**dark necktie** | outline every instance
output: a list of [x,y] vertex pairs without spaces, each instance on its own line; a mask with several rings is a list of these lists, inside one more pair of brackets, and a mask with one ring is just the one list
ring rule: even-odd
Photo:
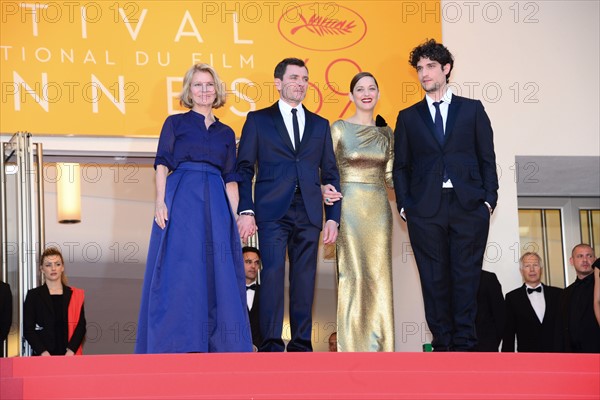
[[530,294],[534,292],[538,292],[540,293],[542,292],[542,288],[543,287],[539,286],[536,288],[527,288],[527,293]]
[[300,133],[299,124],[298,120],[297,113],[298,110],[296,108],[292,108],[291,113],[292,111],[292,122],[293,126],[294,142],[294,147],[296,152],[300,151],[299,150],[300,144]]
[[[443,121],[440,108],[440,104],[444,101],[442,100],[438,102],[433,102],[436,111],[434,119],[435,130],[439,143],[443,145],[445,138],[444,130]],[[443,183],[447,182],[449,178],[448,177],[445,166],[444,165],[443,178]]]
[[249,290],[254,290],[255,292],[257,285],[258,284],[252,284],[248,286],[246,286],[246,291]]

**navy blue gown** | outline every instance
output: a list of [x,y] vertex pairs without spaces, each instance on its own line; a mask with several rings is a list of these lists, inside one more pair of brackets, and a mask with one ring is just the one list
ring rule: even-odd
[[251,333],[247,315],[244,268],[240,240],[235,219],[225,191],[225,183],[239,180],[235,172],[236,154],[234,130],[217,120],[206,130],[204,116],[193,111],[187,113],[169,116],[163,124],[154,166],[165,165],[171,172],[166,179],[165,200],[168,214],[165,230],[153,223],[142,294],[135,353],[238,352],[252,351]]

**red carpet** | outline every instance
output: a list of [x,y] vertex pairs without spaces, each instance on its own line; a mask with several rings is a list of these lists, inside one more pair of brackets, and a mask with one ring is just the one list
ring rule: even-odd
[[301,354],[297,353],[275,354],[254,354],[117,355],[105,356],[13,358],[0,360],[0,399],[287,399],[559,399],[600,399],[600,355],[553,354],[427,353],[323,353]]

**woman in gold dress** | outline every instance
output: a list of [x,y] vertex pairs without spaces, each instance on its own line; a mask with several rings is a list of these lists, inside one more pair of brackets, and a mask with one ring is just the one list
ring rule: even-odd
[[373,75],[362,71],[351,80],[349,97],[356,107],[355,113],[347,119],[334,122],[331,128],[335,154],[341,179],[341,193],[334,193],[332,188],[324,188],[325,205],[329,205],[343,197],[339,235],[337,241],[338,302],[337,309],[338,351],[394,351],[394,325],[392,283],[392,217],[386,186],[392,187],[393,145],[393,131],[379,115],[374,119],[374,109],[379,98],[379,87]]

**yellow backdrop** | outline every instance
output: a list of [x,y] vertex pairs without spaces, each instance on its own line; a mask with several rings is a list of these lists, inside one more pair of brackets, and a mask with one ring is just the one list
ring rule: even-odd
[[440,1],[346,1],[342,2],[232,1],[95,1],[35,2],[1,0],[0,73],[1,77],[0,132],[11,133],[21,130],[42,134],[157,136],[166,115],[182,111],[176,99],[184,72],[194,63],[205,62],[213,65],[227,85],[229,95],[227,104],[215,113],[239,135],[246,113],[270,105],[278,98],[273,83],[273,67],[284,57],[297,57],[305,60],[309,69],[311,88],[304,103],[310,109],[331,120],[347,117],[352,110],[347,98],[349,81],[358,71],[370,71],[377,77],[382,93],[378,111],[393,126],[398,110],[416,101],[423,96],[414,71],[407,63],[409,51],[427,38],[441,39]]

